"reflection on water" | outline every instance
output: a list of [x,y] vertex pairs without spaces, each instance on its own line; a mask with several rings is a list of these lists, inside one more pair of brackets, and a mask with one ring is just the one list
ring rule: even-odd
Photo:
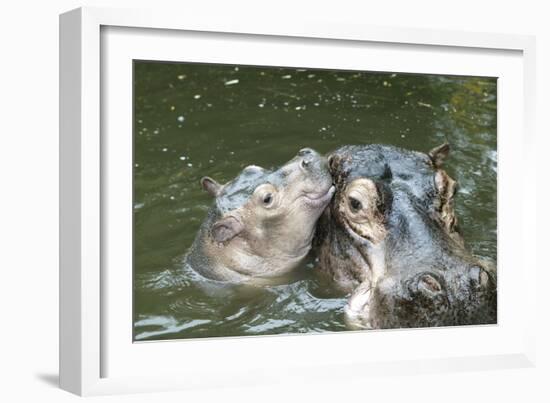
[[230,180],[246,165],[276,166],[292,158],[300,148],[308,146],[325,153],[343,144],[383,143],[425,151],[448,140],[453,151],[446,165],[448,173],[458,180],[460,186],[455,205],[466,241],[475,254],[496,260],[496,79],[463,77],[331,71],[305,69],[138,62],[134,65],[135,108],[134,213],[134,332],[136,341],[204,337],[334,331],[345,330],[342,311],[347,299],[316,277],[311,260],[299,269],[290,284],[258,287],[222,283],[205,279],[184,266],[183,259],[212,201],[200,188],[199,179],[206,174],[221,182]]

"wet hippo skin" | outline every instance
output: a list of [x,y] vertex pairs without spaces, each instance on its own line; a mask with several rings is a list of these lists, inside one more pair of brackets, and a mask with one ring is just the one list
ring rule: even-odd
[[496,323],[496,270],[469,253],[460,234],[453,206],[456,183],[441,167],[449,152],[449,146],[445,143],[426,154],[383,145],[343,146],[329,155],[329,163],[336,189],[334,198],[319,221],[316,241],[319,257],[319,270],[340,288],[351,294],[344,312],[349,327],[370,329],[481,324]]
[[201,186],[215,199],[186,258],[187,264],[205,277],[217,280],[236,282],[260,282],[281,276],[291,271],[304,259],[310,250],[317,220],[332,198],[334,188],[325,158],[312,149],[306,148],[299,151],[297,156],[276,170],[269,170],[256,166],[248,166],[233,180],[223,185],[208,177],[201,179]]

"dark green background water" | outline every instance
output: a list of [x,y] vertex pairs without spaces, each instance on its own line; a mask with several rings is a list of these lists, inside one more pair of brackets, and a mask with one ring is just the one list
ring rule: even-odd
[[135,125],[134,132],[134,334],[136,340],[148,340],[345,330],[342,311],[347,299],[316,279],[311,261],[299,269],[292,284],[258,288],[220,283],[203,279],[184,266],[183,259],[212,201],[200,188],[199,179],[206,174],[222,182],[230,180],[246,165],[277,166],[292,158],[300,148],[308,146],[325,153],[343,144],[383,143],[425,151],[448,140],[453,150],[445,168],[459,183],[456,208],[467,244],[475,254],[496,260],[496,79],[484,78],[331,71],[308,69],[140,62],[134,62]]

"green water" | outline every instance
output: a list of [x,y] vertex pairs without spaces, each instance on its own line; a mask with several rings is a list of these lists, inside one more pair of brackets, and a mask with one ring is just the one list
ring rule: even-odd
[[459,182],[460,188],[456,198],[456,209],[468,247],[476,254],[496,261],[496,79],[487,78],[330,71],[307,69],[139,62],[134,63],[134,332],[135,340],[143,340],[334,331],[345,330],[342,313],[347,299],[317,280],[311,260],[297,270],[296,278],[289,284],[267,287],[253,287],[207,281],[183,266],[183,259],[212,201],[200,188],[199,179],[206,174],[221,182],[230,180],[246,165],[276,166],[292,158],[301,147],[311,147],[323,153],[345,144],[383,143],[425,151],[448,140],[453,149],[445,169]]

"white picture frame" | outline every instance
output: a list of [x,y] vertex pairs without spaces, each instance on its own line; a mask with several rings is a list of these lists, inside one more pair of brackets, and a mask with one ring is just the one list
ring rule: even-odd
[[[283,25],[268,19],[245,19],[217,20],[165,11],[82,8],[60,15],[60,382],[62,388],[80,395],[109,394],[279,382],[291,382],[295,379],[342,379],[350,373],[361,376],[384,373],[400,374],[443,371],[522,367],[535,365],[535,285],[526,279],[536,277],[535,246],[528,234],[535,234],[536,212],[528,207],[525,199],[536,187],[536,175],[521,177],[515,172],[507,150],[514,150],[527,162],[535,149],[533,121],[535,79],[534,38],[529,36],[364,26],[311,19]],[[114,169],[107,151],[115,149],[124,153],[128,137],[109,133],[128,133],[128,80],[119,80],[121,87],[101,75],[111,74],[123,77],[127,63],[138,52],[140,58],[174,60],[173,45],[185,39],[186,33],[193,33],[183,58],[207,62],[244,62],[269,65],[283,48],[291,64],[321,66],[314,53],[304,56],[292,49],[296,43],[301,50],[317,41],[334,53],[342,54],[330,66],[348,68],[347,60],[357,59],[358,52],[383,52],[378,65],[370,64],[371,69],[392,70],[383,61],[403,64],[400,71],[468,74],[500,72],[499,107],[499,322],[497,326],[373,332],[354,332],[309,336],[271,336],[148,343],[132,343],[124,317],[129,301],[126,293],[116,301],[109,295],[113,288],[131,293],[130,277],[109,271],[109,259],[125,258],[111,255],[108,240],[129,230],[123,215],[106,214],[115,204],[131,206],[127,191],[128,171]],[[236,38],[249,46],[270,42],[273,51],[239,53],[237,43],[229,55],[215,45]],[[434,349],[413,354],[396,347],[389,355],[388,343],[402,344],[406,339],[419,346],[429,342]],[[505,289],[516,282],[524,294],[518,307],[510,301]],[[360,343],[376,345],[367,356],[351,353]],[[154,363],[155,373],[134,371],[136,362]],[[412,58],[400,59],[400,52],[420,52],[425,60]],[[337,354],[314,354],[342,344],[346,346]],[[445,348],[445,340],[461,340],[459,347]],[[185,363],[167,358],[178,354],[187,357]],[[220,52],[199,53],[207,45]],[[508,209],[513,202],[522,207],[514,213]],[[519,243],[509,235],[513,231],[522,235]],[[208,38],[197,47],[192,41]],[[120,166],[132,167],[123,157]],[[504,183],[503,179],[516,184],[515,188]],[[530,191],[519,193],[516,186]],[[514,273],[508,266],[518,266]]]

